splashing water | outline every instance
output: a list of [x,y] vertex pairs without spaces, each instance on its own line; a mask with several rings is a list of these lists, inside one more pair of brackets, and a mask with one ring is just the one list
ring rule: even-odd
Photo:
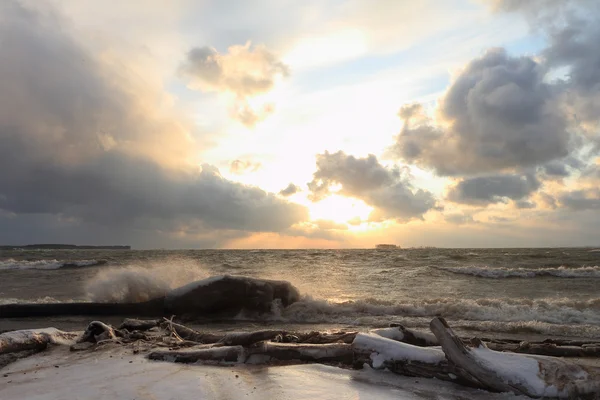
[[95,277],[86,283],[86,293],[89,300],[96,302],[118,302],[122,303],[133,302],[141,302],[163,296],[170,290],[190,282],[208,277],[209,273],[201,266],[195,263],[178,263],[172,265],[154,264],[147,266],[128,266],[108,269],[99,271]]

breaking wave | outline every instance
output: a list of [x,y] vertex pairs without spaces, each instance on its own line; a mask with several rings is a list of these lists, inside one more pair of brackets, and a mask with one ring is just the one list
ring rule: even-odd
[[32,261],[22,260],[16,260],[11,258],[6,260],[0,260],[0,271],[3,270],[53,270],[63,268],[73,268],[102,265],[107,263],[105,260],[59,260],[54,259],[48,260],[36,260]]
[[563,278],[600,278],[600,266],[595,266],[572,268],[563,266],[548,268],[507,268],[501,267],[495,268],[485,267],[470,266],[466,267],[435,267],[436,269],[457,274],[470,275],[480,277],[496,279],[509,278],[534,278],[540,276],[549,276]]
[[170,290],[196,280],[203,279],[209,275],[205,269],[194,263],[179,262],[173,265],[158,263],[147,266],[132,266],[104,269],[99,271],[94,278],[87,282],[86,287],[87,298],[92,301],[97,302],[141,302],[165,295]]
[[600,298],[581,301],[566,299],[510,299],[506,298],[496,299],[463,299],[441,298],[395,303],[369,299],[339,303],[316,299],[306,296],[302,300],[280,311],[280,318],[290,322],[302,322],[323,323],[332,322],[359,325],[370,325],[382,320],[383,316],[388,322],[395,318],[416,317],[429,318],[440,316],[453,320],[476,321],[496,323],[530,324],[532,323],[589,325],[600,324]]

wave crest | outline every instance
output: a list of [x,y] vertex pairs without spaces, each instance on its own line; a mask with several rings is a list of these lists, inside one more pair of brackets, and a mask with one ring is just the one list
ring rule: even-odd
[[492,321],[506,323],[540,322],[552,324],[600,324],[600,297],[583,301],[564,299],[538,299],[534,300],[502,298],[494,299],[466,299],[440,298],[394,303],[385,302],[370,299],[339,303],[304,296],[302,300],[289,306],[281,314],[281,318],[290,322],[304,322],[323,323],[332,322],[363,325],[372,323],[385,317],[388,321],[395,318],[414,317],[430,318],[440,316],[454,320],[479,321]]
[[54,259],[44,260],[35,260],[31,261],[25,260],[16,260],[11,258],[4,260],[0,260],[0,270],[28,270],[32,269],[39,270],[51,270],[63,268],[72,268],[92,266],[107,264],[105,260],[58,260]]
[[155,263],[148,266],[135,266],[115,267],[99,271],[86,285],[86,293],[89,300],[96,302],[120,302],[124,303],[141,302],[163,296],[170,290],[193,281],[206,278],[208,275],[202,267],[194,263],[162,264]]
[[501,267],[493,268],[489,267],[467,266],[465,267],[434,267],[437,269],[456,274],[469,275],[480,277],[496,279],[509,278],[534,278],[540,276],[549,276],[563,278],[600,278],[600,266],[590,266],[575,268],[571,268],[563,266],[548,268],[509,268]]

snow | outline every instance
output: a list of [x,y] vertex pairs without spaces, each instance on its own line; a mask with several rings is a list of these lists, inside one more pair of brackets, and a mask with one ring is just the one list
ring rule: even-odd
[[358,333],[352,344],[353,348],[373,352],[371,356],[374,368],[382,368],[385,361],[419,361],[425,363],[439,363],[446,359],[443,351],[437,347],[434,348],[430,347],[427,348],[419,347],[382,337],[372,333]]
[[558,389],[554,386],[549,386],[540,376],[540,366],[538,361],[533,358],[517,354],[499,352],[491,350],[483,346],[471,350],[473,355],[476,357],[477,362],[481,365],[495,372],[505,383],[512,384],[518,384],[523,386],[529,388],[530,393],[542,397],[542,396],[555,397],[559,396]]
[[402,341],[404,339],[404,335],[402,331],[398,328],[397,327],[394,327],[390,328],[384,328],[371,330],[370,332],[386,338],[398,341]]
[[22,400],[84,399],[89,400],[112,399],[153,399],[158,400],[177,399],[186,400],[239,399],[262,400],[266,399],[323,400],[358,399],[399,400],[452,399],[468,398],[472,400],[497,399],[517,399],[512,395],[488,393],[436,380],[405,377],[383,371],[375,371],[369,368],[357,371],[313,364],[286,366],[255,366],[251,365],[221,366],[189,365],[149,361],[142,356],[120,346],[91,352],[70,352],[66,346],[61,346],[29,358],[20,360],[3,369],[0,375],[0,400]]

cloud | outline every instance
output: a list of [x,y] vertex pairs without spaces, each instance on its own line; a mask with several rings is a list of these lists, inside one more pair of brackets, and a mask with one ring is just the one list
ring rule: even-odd
[[259,162],[255,162],[248,160],[241,160],[237,159],[232,161],[229,169],[231,173],[240,175],[242,174],[254,172],[258,171],[263,165]]
[[534,30],[540,32],[546,36],[548,44],[541,54],[549,68],[561,68],[566,69],[565,77],[556,82],[563,90],[563,102],[570,107],[570,111],[581,128],[587,128],[585,124],[590,124],[594,135],[598,126],[598,120],[597,116],[600,111],[600,56],[597,51],[597,45],[600,40],[600,28],[597,23],[600,16],[600,3],[592,0],[570,0],[532,1],[498,0],[493,3],[496,10],[508,12],[519,12],[525,15]]
[[515,204],[516,208],[521,209],[532,209],[536,207],[536,203],[534,202],[529,201],[525,200],[518,200],[520,201],[516,201]]
[[320,219],[312,222],[320,229],[323,230],[347,230],[348,228],[347,224],[342,223],[338,223],[334,221],[330,220],[328,220]]
[[237,45],[229,47],[227,53],[221,54],[215,49],[207,46],[194,48],[189,51],[186,58],[179,68],[179,75],[188,82],[189,87],[200,91],[231,93],[236,97],[231,109],[233,115],[246,126],[253,126],[273,112],[273,104],[264,104],[257,109],[249,104],[248,99],[255,96],[267,93],[273,89],[277,80],[288,76],[290,72],[288,67],[263,45],[252,46],[249,41],[244,45]]
[[135,229],[145,231],[199,234],[208,230],[259,231],[279,231],[308,217],[306,208],[285,201],[258,188],[235,183],[222,178],[217,169],[209,165],[198,167],[188,163],[194,156],[189,121],[172,106],[161,91],[130,74],[120,61],[92,53],[76,39],[73,30],[58,14],[23,7],[20,2],[4,1],[0,6],[0,91],[4,94],[0,100],[0,209],[17,216],[54,216],[83,225],[104,226],[107,230]]
[[570,173],[567,168],[567,167],[563,162],[553,161],[543,166],[543,170],[545,174],[551,177],[566,177],[570,175]]
[[538,165],[567,156],[572,149],[572,136],[567,129],[567,122],[559,105],[552,86],[544,82],[545,68],[531,57],[511,57],[502,49],[490,49],[482,56],[471,61],[456,78],[440,102],[438,125],[426,116],[421,106],[412,104],[403,107],[398,114],[405,124],[388,153],[396,158],[435,170],[440,175],[457,175],[509,170]]
[[453,214],[448,214],[444,215],[444,218],[446,222],[457,225],[462,225],[475,223],[478,222],[474,220],[472,215],[460,213],[451,213]]
[[495,203],[504,202],[508,199],[518,201],[528,196],[539,188],[541,184],[533,175],[496,175],[492,176],[486,176],[467,179],[463,179],[449,189],[447,198],[451,201],[458,203],[473,205],[486,205]]
[[380,164],[374,155],[370,155],[364,158],[356,158],[341,151],[334,153],[327,152],[317,155],[317,169],[313,175],[313,179],[308,185],[311,192],[310,198],[314,201],[318,201],[330,195],[336,186],[340,187],[339,194],[363,200],[367,204],[375,208],[369,218],[374,221],[393,219],[400,221],[422,218],[423,214],[435,207],[435,200],[432,194],[425,190],[414,188],[410,181],[410,177],[406,170],[401,170],[397,168],[387,168]]
[[279,193],[280,195],[285,196],[290,196],[300,191],[301,190],[299,187],[292,183],[291,183],[284,189],[282,189]]
[[596,189],[588,189],[584,190],[576,190],[559,195],[559,200],[562,205],[574,211],[589,210],[595,210],[600,209],[600,190]]

